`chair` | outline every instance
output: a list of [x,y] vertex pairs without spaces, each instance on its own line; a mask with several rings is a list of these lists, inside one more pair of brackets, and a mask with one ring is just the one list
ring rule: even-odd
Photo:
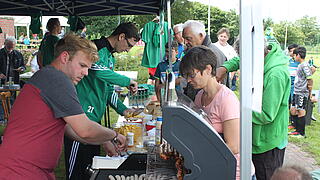
[[6,92],[2,92],[0,93],[0,97],[2,101],[2,105],[4,112],[4,120],[7,121],[8,121],[9,115],[10,115],[11,105],[10,101],[11,97],[11,93],[8,91]]

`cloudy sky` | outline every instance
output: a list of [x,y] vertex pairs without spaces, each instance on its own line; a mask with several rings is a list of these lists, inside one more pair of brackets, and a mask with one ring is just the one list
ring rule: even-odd
[[[302,17],[305,15],[312,16],[317,16],[318,20],[319,23],[320,21],[320,14],[319,9],[320,1],[316,0],[260,0],[262,3],[262,9],[263,9],[262,13],[263,17],[271,17],[274,21],[278,22],[282,20],[284,20],[293,21]],[[189,0],[190,1],[196,1],[200,2],[204,4],[209,4],[209,1],[212,6],[216,6],[223,10],[236,9],[238,13],[239,5],[239,0]]]

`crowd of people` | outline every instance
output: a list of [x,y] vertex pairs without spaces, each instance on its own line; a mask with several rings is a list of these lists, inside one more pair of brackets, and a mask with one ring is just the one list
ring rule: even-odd
[[[100,144],[109,156],[117,155],[119,151],[125,151],[127,147],[127,138],[111,129],[102,126],[100,122],[106,109],[106,105],[110,105],[119,114],[127,117],[138,113],[138,109],[127,107],[119,98],[114,89],[114,85],[128,88],[132,94],[137,93],[139,83],[127,77],[114,72],[115,60],[114,53],[127,52],[140,40],[140,33],[134,23],[122,23],[118,25],[110,36],[91,41],[86,39],[85,30],[81,33],[81,37],[74,34],[67,34],[60,38],[61,28],[59,18],[51,18],[48,22],[47,27],[48,33],[44,36],[39,49],[33,56],[38,68],[30,80],[24,85],[11,110],[9,119],[0,148],[0,179],[54,179],[53,170],[57,164],[63,145],[65,155],[66,179],[87,179],[91,178],[85,173],[86,166],[91,163],[93,156],[100,155]],[[240,179],[240,103],[235,93],[237,76],[235,72],[240,69],[239,38],[235,41],[234,47],[228,44],[230,33],[227,28],[221,28],[217,33],[217,42],[213,43],[207,34],[203,23],[195,20],[189,20],[184,23],[173,26],[174,41],[165,45],[166,53],[157,67],[154,75],[157,100],[162,103],[163,86],[166,80],[166,73],[171,63],[175,75],[176,89],[190,98],[198,108],[204,109],[213,128],[217,131],[237,160],[236,179]],[[289,45],[290,60],[284,53],[277,42],[265,42],[264,51],[264,76],[262,106],[262,112],[252,112],[252,160],[251,171],[252,179],[264,180],[275,179],[282,179],[284,173],[296,175],[307,176],[305,172],[296,167],[282,168],[286,147],[288,142],[288,128],[293,130],[289,135],[296,137],[305,137],[306,105],[312,98],[312,75],[315,71],[314,62],[305,62],[306,52],[306,47],[295,45]],[[15,82],[19,83],[19,74],[25,70],[23,57],[19,51],[14,50],[15,39],[10,37],[6,39],[4,48],[0,50],[0,77],[3,81],[7,81],[9,77],[13,77]]]
[[[30,45],[31,41],[29,37],[22,32],[21,32],[17,42],[21,44],[28,45]],[[33,41],[34,40],[39,40],[38,34],[32,34]]]

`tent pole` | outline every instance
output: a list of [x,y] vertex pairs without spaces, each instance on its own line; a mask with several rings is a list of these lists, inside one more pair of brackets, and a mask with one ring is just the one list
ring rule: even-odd
[[[171,49],[172,44],[171,40],[172,42],[171,31],[171,7],[170,0],[167,0],[167,12],[168,28],[168,39],[169,37],[168,41],[169,49]],[[172,60],[171,62],[172,51],[169,51],[168,60],[169,58],[169,69],[171,73],[172,71]]]
[[30,40],[30,31],[29,33],[30,30],[30,26],[31,25],[27,24],[27,36]]

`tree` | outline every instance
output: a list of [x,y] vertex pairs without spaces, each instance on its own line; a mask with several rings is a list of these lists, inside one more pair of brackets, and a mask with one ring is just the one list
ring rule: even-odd
[[317,39],[318,35],[320,32],[319,26],[318,26],[316,17],[303,16],[302,18],[296,21],[297,26],[301,31],[304,35],[304,39],[303,39],[306,45],[316,45],[317,43]]
[[[173,3],[171,12],[172,22],[172,27],[174,24],[183,23],[190,19],[202,21],[207,28],[207,16],[208,16],[207,12],[208,6],[197,2],[191,2],[187,0],[177,0]],[[233,43],[233,39],[239,34],[239,17],[234,10],[228,11],[224,11],[216,7],[211,7],[211,25],[210,29],[211,39],[213,42],[217,41],[217,36],[216,34],[220,28],[225,27],[229,28],[231,36],[229,42]],[[119,23],[119,17],[117,16],[111,16],[89,17],[83,16],[81,18],[87,26],[87,32],[89,39],[98,38],[101,36],[109,36]],[[120,22],[128,22],[128,21],[136,23],[137,27],[141,29],[147,23],[155,18],[155,15],[128,15],[120,17]],[[165,21],[167,17],[165,14]]]
[[281,45],[284,45],[285,40],[285,36],[286,26],[287,28],[287,45],[295,43],[298,44],[304,44],[304,36],[300,29],[296,27],[293,23],[286,21],[282,21],[278,24],[275,24],[273,25],[274,35],[278,41]]
[[173,3],[172,8],[172,22],[173,26],[175,24],[183,23],[190,19],[194,19],[195,17],[194,13],[193,15],[194,10],[193,12],[194,4],[197,2],[192,2],[185,0],[177,0]]
[[87,29],[87,34],[89,39],[99,38],[101,36],[109,36],[117,26],[119,24],[118,17],[116,16],[82,16],[81,18],[86,25]]
[[[186,0],[177,0],[173,3],[171,11],[172,12],[171,16],[172,20],[172,26],[176,24],[183,23],[189,19],[193,19],[193,16],[191,10],[193,9],[194,3]],[[144,25],[155,18],[155,15],[131,15],[133,16],[128,16],[124,17],[126,21],[130,21],[136,23],[139,28],[143,28]],[[165,20],[167,20],[167,14],[165,14],[164,17]]]
[[[210,25],[211,23],[210,32],[210,37],[213,43],[217,41],[217,35],[216,33],[223,27],[227,27],[230,31],[230,38],[229,43],[232,44],[236,36],[238,36],[239,32],[239,17],[236,13],[235,10],[228,11],[224,11],[216,7],[211,7],[210,12],[211,10],[210,19]],[[207,8],[209,6],[198,3],[194,3],[194,7],[192,10],[195,17],[194,19],[197,20],[203,21],[206,27],[208,26],[207,18],[208,14]]]
[[263,19],[263,22],[264,30],[268,27],[273,27],[274,23],[272,19],[273,18],[267,17],[269,18]]

